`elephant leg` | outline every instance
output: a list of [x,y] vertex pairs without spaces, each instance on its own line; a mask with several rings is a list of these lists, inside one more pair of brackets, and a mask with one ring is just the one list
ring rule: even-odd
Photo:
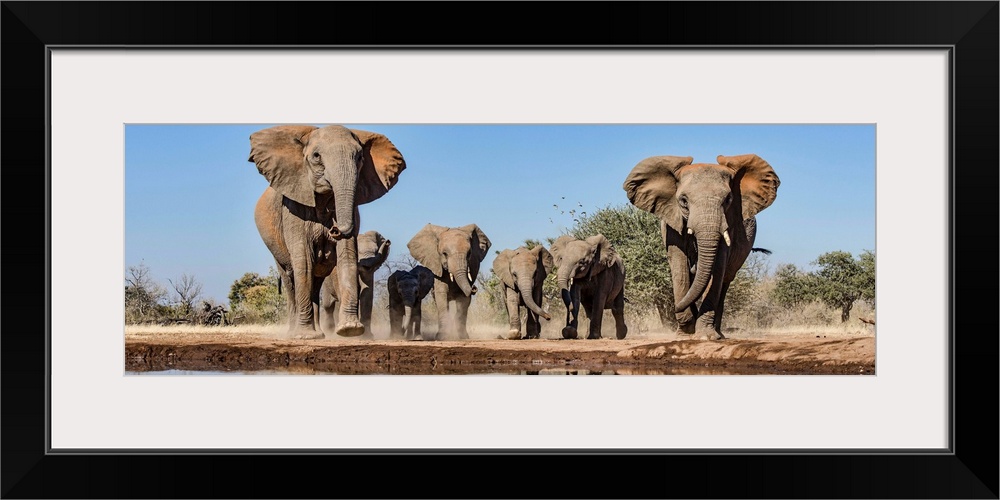
[[726,338],[722,332],[722,324],[725,305],[725,299],[731,282],[724,281],[722,285],[719,297],[714,320],[716,335],[717,333],[717,339],[722,339]]
[[520,327],[521,323],[519,311],[520,309],[519,304],[520,298],[514,289],[508,289],[506,285],[501,284],[500,287],[503,294],[508,315],[509,321],[509,330],[506,338],[513,340],[521,339]]
[[[448,284],[442,281],[437,280],[434,285],[434,299],[437,310],[438,322],[438,330],[436,334],[436,338],[446,338],[450,333],[451,328],[448,305],[449,305],[448,294]],[[427,333],[421,337],[425,340],[434,340],[428,337]]]
[[415,339],[418,337],[423,338],[421,332],[421,326],[422,318],[421,307],[418,303],[418,305],[414,306],[411,316],[410,326],[408,330],[411,332],[410,337],[411,339]]
[[390,337],[393,338],[397,338],[405,335],[408,331],[408,325],[403,324],[404,312],[404,306],[399,303],[391,302],[389,306],[389,315]]
[[616,324],[616,337],[620,340],[626,337],[628,329],[625,322],[624,311],[624,306],[625,302],[624,297],[624,292],[620,291],[615,297],[611,307],[613,316]]
[[361,322],[365,330],[365,336],[370,339],[374,337],[371,327],[371,322],[373,302],[373,277],[369,277],[362,274],[359,277],[359,314]]
[[285,295],[286,300],[286,312],[289,332],[294,332],[297,321],[297,312],[295,299],[295,288],[292,281],[292,277],[280,264],[276,262],[276,267],[279,273],[280,284]]
[[540,324],[540,317],[535,313],[529,309],[526,308],[525,337],[525,339],[536,339],[540,338],[541,325]]
[[[674,303],[684,297],[691,285],[691,277],[689,267],[688,258],[682,250],[674,246],[670,246],[667,251],[672,281],[672,288],[674,299]],[[675,311],[676,319],[678,323],[677,334],[682,334],[686,335],[695,333],[696,326],[695,322],[697,315],[698,309],[694,303],[683,311]]]
[[324,279],[320,288],[320,307],[318,313],[319,323],[319,327],[324,333],[331,334],[335,332],[337,313],[338,315],[338,298],[336,294],[337,284],[334,273]]
[[357,241],[355,237],[351,237],[336,241],[337,265],[333,272],[339,273],[338,277],[340,284],[338,295],[340,302],[340,311],[336,333],[340,336],[352,337],[362,335],[365,329],[359,318],[359,284],[357,270]]
[[580,291],[578,285],[575,283],[571,286],[568,294],[564,294],[564,301],[567,311],[567,326],[563,328],[562,333],[563,338],[568,339],[573,339],[577,338],[578,319],[580,306]]
[[455,324],[459,339],[464,340],[469,338],[467,330],[467,322],[468,310],[471,304],[472,298],[463,295],[458,296],[455,300]]
[[601,332],[602,327],[604,306],[606,299],[605,295],[599,291],[588,293],[581,293],[581,299],[584,309],[589,321],[588,339],[599,339],[602,337]]
[[297,316],[292,336],[297,339],[313,339],[324,338],[323,332],[316,329],[315,318],[315,312],[318,308],[318,290],[313,290],[317,285],[312,274],[312,264],[311,257],[303,246],[300,250],[298,262],[293,263],[293,282],[300,285],[295,287],[294,302]]

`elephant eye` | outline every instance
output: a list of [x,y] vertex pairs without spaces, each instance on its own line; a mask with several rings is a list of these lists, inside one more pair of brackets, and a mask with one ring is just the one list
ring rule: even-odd
[[729,207],[728,206],[731,204],[732,200],[732,193],[728,194],[723,202],[723,206]]
[[681,195],[678,199],[679,205],[683,208],[688,208],[688,199],[686,195]]

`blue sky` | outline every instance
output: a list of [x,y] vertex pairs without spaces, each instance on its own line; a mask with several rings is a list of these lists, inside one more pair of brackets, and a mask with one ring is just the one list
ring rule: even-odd
[[[782,181],[775,203],[759,215],[756,245],[771,249],[770,266],[790,262],[806,269],[819,254],[840,249],[855,254],[875,247],[875,126],[871,125],[419,125],[345,124],[349,127],[384,133],[402,153],[407,163],[397,185],[381,199],[360,207],[362,231],[377,230],[393,242],[391,260],[406,252],[406,242],[428,222],[449,227],[477,223],[494,244],[481,269],[489,271],[495,251],[519,246],[527,238],[542,240],[558,235],[572,224],[569,208],[590,213],[605,206],[629,203],[621,185],[634,164],[651,155],[693,156],[696,162],[713,162],[717,155],[757,154],[770,163]],[[249,134],[276,124],[244,125],[126,125],[125,136],[125,267],[145,263],[162,286],[186,273],[203,283],[203,296],[225,303],[231,283],[247,272],[266,274],[273,261],[253,222],[254,204],[268,184],[249,161]]]

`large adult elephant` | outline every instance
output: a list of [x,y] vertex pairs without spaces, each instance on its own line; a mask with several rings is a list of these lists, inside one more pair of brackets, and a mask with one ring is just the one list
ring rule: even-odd
[[[373,338],[371,322],[373,299],[374,274],[387,259],[390,251],[391,241],[376,231],[368,231],[357,236],[358,257],[357,261],[359,297],[359,314],[361,322],[365,329],[364,338]],[[323,281],[320,294],[320,324],[324,332],[331,333],[335,331],[337,318],[341,304],[338,295],[340,287],[339,273],[330,273]]]
[[507,309],[510,328],[507,338],[512,340],[521,339],[520,306],[526,307],[525,339],[540,338],[541,325],[538,317],[550,320],[551,316],[540,307],[542,296],[543,282],[554,266],[554,260],[550,252],[541,245],[536,245],[531,249],[520,247],[516,249],[505,249],[494,259],[492,267],[494,273],[500,280],[500,286]]
[[448,337],[457,335],[458,339],[467,339],[467,317],[472,295],[477,291],[473,283],[478,275],[480,265],[491,245],[489,238],[477,225],[471,224],[459,227],[447,227],[428,224],[408,242],[408,248],[412,256],[422,265],[431,270],[435,277],[433,293],[438,315],[438,337]]
[[661,233],[666,249],[672,277],[679,334],[696,334],[715,340],[724,338],[721,325],[725,298],[730,284],[752,250],[756,232],[756,215],[774,202],[780,182],[774,170],[766,161],[754,154],[735,156],[717,156],[717,164],[692,164],[693,157],[657,156],[644,159],[633,168],[623,185],[629,199],[636,207],[654,214],[661,220]]
[[357,267],[358,206],[378,199],[396,184],[405,164],[402,155],[385,135],[333,125],[320,128],[301,125],[281,125],[258,131],[250,135],[251,151],[249,159],[270,184],[258,201],[255,211],[255,221],[263,241],[274,257],[283,285],[288,294],[289,334],[296,338],[324,338],[318,319],[320,288],[325,277],[336,271],[342,286],[338,293],[342,303],[335,333],[341,336],[358,336],[366,331],[359,318]]
[[551,248],[557,270],[557,283],[567,311],[566,324],[562,331],[562,337],[569,339],[577,338],[579,308],[582,304],[589,320],[589,330],[588,339],[598,339],[602,337],[601,331],[604,309],[611,309],[616,325],[616,337],[623,340],[628,333],[624,318],[624,295],[625,267],[622,259],[604,235],[598,234],[584,239],[578,239],[569,235],[560,236],[552,243]]

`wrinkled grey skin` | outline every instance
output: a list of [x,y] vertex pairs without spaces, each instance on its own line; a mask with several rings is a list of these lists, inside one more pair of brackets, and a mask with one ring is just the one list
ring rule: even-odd
[[478,274],[480,265],[491,245],[490,240],[475,223],[459,227],[447,227],[428,224],[408,242],[408,249],[414,258],[433,273],[435,277],[433,292],[438,315],[438,328],[437,337],[467,339],[467,316],[472,296],[477,290],[473,284]]
[[604,309],[611,309],[616,325],[616,337],[623,340],[628,333],[624,318],[624,292],[625,270],[623,261],[606,238],[599,234],[582,240],[566,235],[560,237],[550,246],[557,270],[557,282],[567,311],[566,326],[562,331],[562,337],[569,339],[577,338],[578,316],[581,304],[590,322],[588,339],[600,339]]
[[284,288],[288,295],[289,335],[295,338],[309,339],[325,337],[319,325],[320,290],[324,279],[333,272],[344,285],[338,293],[342,303],[335,334],[348,337],[362,335],[365,330],[359,318],[357,267],[358,206],[378,199],[394,186],[405,165],[403,157],[387,138],[380,134],[337,126],[316,127],[301,125],[283,125],[257,131],[250,135],[251,151],[249,159],[270,183],[255,207],[255,221],[263,241],[273,256]]
[[771,166],[757,155],[747,154],[736,156],[719,156],[716,164],[692,164],[692,157],[662,156],[650,157],[637,164],[626,178],[623,187],[631,203],[641,209],[654,214],[661,220],[661,233],[666,249],[673,282],[676,316],[679,324],[678,335],[697,334],[704,338],[714,340],[722,339],[722,319],[726,294],[731,283],[753,248],[757,226],[756,215],[774,202],[780,181]]
[[546,277],[552,270],[554,263],[551,253],[539,244],[530,250],[525,247],[503,250],[493,262],[492,269],[500,280],[502,292],[508,313],[510,329],[506,338],[512,340],[521,339],[521,330],[520,309],[522,305],[526,310],[525,339],[540,338],[541,325],[539,318],[550,320],[551,316],[541,308],[543,283]]
[[[391,242],[376,231],[369,231],[357,236],[358,248],[358,261],[357,265],[359,297],[359,315],[366,332],[360,338],[367,339],[372,339],[371,320],[373,301],[374,274],[386,260],[390,251]],[[338,293],[340,281],[338,273],[332,273],[324,279],[320,294],[321,299],[320,322],[324,332],[332,334],[335,330],[340,304]]]
[[394,272],[387,280],[389,299],[390,337],[404,337],[408,340],[413,340],[419,337],[423,340],[431,340],[424,337],[421,331],[421,302],[434,286],[435,277],[429,269],[423,266],[416,266],[409,271],[399,270]]

